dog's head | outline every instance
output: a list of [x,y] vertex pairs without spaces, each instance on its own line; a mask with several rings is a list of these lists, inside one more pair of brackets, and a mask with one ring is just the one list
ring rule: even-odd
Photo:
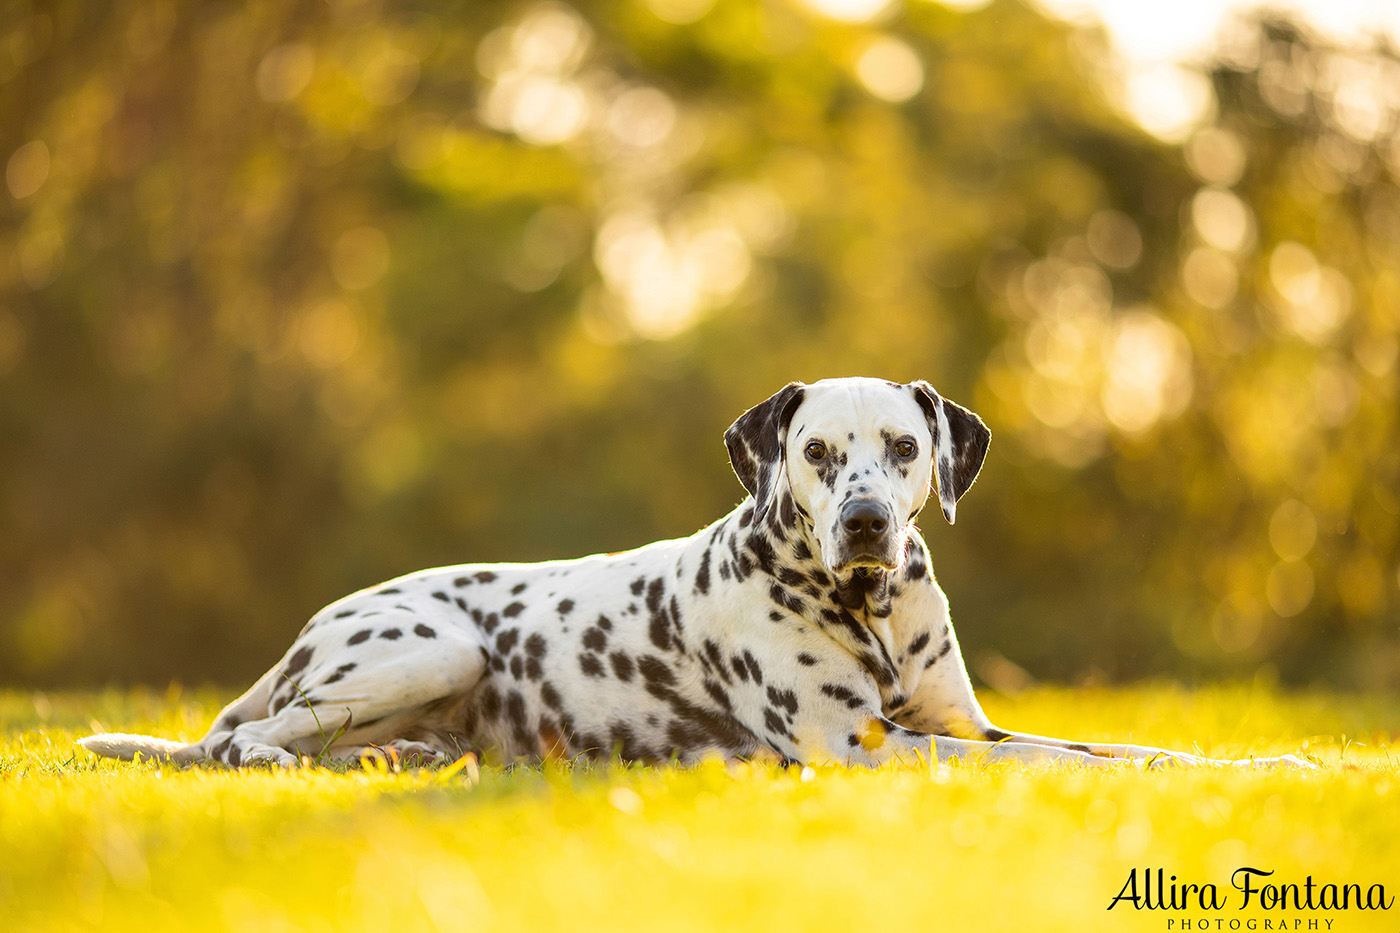
[[792,383],[745,413],[726,431],[725,438],[734,470],[755,501],[756,525],[776,504],[785,510],[790,496],[793,510],[810,528],[825,567],[836,575],[859,567],[895,569],[902,559],[909,526],[926,502],[935,476],[942,510],[949,523],[954,522],[956,503],[977,477],[991,434],[977,415],[939,396],[927,382],[899,384],[868,377],[822,380],[811,385]]

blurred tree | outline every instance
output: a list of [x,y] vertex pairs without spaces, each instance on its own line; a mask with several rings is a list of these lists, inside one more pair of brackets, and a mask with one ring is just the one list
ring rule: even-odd
[[1396,336],[1400,289],[1396,55],[1385,49],[1332,49],[1284,22],[1244,23],[1209,67],[1215,115],[1177,143],[1150,136],[1125,115],[1102,35],[1073,30],[1009,0],[964,13],[924,2],[859,10],[785,0],[627,0],[605,3],[131,2],[7,4],[0,14],[0,151],[8,192],[0,220],[0,679],[35,684],[210,678],[238,684],[266,667],[309,613],[342,593],[427,564],[579,555],[691,532],[739,499],[719,436],[732,417],[788,380],[857,373],[926,379],[983,413],[997,438],[957,530],[927,529],[970,655],[996,647],[1040,677],[1242,673],[1268,661],[1289,677],[1374,686],[1398,674]]

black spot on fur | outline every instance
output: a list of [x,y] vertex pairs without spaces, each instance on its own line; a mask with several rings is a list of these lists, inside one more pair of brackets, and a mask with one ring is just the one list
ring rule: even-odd
[[372,636],[373,632],[369,628],[355,633],[347,639],[347,645],[356,645],[365,642]]
[[658,614],[652,616],[649,626],[649,636],[652,643],[659,649],[665,651],[670,649],[671,645],[668,622],[664,615]]
[[1010,733],[994,728],[983,729],[983,740],[995,742],[1010,738]]
[[742,682],[748,682],[749,678],[749,674],[747,666],[742,656],[736,655],[732,659],[732,666],[736,674]]
[[480,571],[474,574],[474,577],[477,582],[484,583],[494,582],[496,578],[496,574],[491,571]]
[[743,655],[745,661],[748,667],[749,673],[754,682],[759,685],[763,685],[763,675],[756,658],[751,652],[745,649]]
[[414,634],[420,637],[429,639],[436,638],[436,633],[434,629],[426,625],[420,623],[415,625],[414,630]]
[[532,681],[537,681],[542,677],[543,671],[539,659],[534,657],[530,657],[525,660],[524,667],[524,671],[526,678]]
[[524,604],[517,601],[511,603],[502,610],[502,615],[507,618],[513,618],[519,615],[525,608]]
[[591,627],[584,632],[582,642],[585,647],[593,651],[601,652],[606,649],[607,641],[606,637],[602,630],[596,627]]
[[897,679],[893,668],[893,664],[884,652],[883,644],[880,644],[881,655],[877,655],[868,651],[859,655],[859,659],[875,680],[880,687],[888,687],[893,685]]
[[523,697],[518,691],[512,690],[508,695],[506,702],[506,712],[508,720],[511,724],[514,738],[522,747],[527,748],[534,744],[532,736],[529,731]]
[[647,587],[646,596],[646,603],[648,610],[654,614],[660,611],[665,594],[663,578],[657,577],[651,581]]
[[496,648],[498,653],[503,655],[508,654],[513,650],[519,638],[519,633],[518,629],[512,628],[504,630],[497,636],[496,643]]
[[345,610],[334,615],[334,619],[341,619],[349,617],[355,615],[355,610]]
[[241,765],[242,753],[238,745],[231,744],[228,749],[227,756],[228,764],[233,767],[238,767]]
[[547,647],[547,643],[545,639],[540,633],[536,632],[531,634],[525,641],[524,648],[527,655],[534,658],[542,658],[546,653]]
[[640,596],[647,584],[646,577],[639,577],[631,583],[630,588],[632,595],[636,596]]
[[787,710],[790,715],[795,715],[799,708],[795,692],[790,690],[779,690],[770,685],[767,689],[767,696],[770,703]]
[[813,666],[817,664],[817,659],[809,654],[801,651],[797,656],[797,661],[804,666]]
[[540,689],[541,700],[548,706],[556,710],[562,709],[561,697],[552,684],[547,681],[541,684]]
[[612,631],[612,622],[606,615],[600,615],[595,623],[596,626],[606,632]]
[[293,654],[282,671],[283,676],[292,677],[306,668],[313,656],[313,649],[308,646],[304,646]]
[[707,679],[703,682],[705,690],[716,703],[727,711],[731,709],[731,702],[729,697],[722,685],[715,681]]
[[705,639],[703,646],[705,658],[709,663],[711,669],[727,684],[731,682],[730,676],[722,654],[717,644],[712,639]]
[[560,615],[566,615],[572,611],[575,605],[574,600],[566,598],[557,605],[556,610]]
[[493,612],[486,615],[481,624],[483,631],[487,634],[493,633],[500,623],[500,618],[497,613]]
[[855,709],[864,705],[864,701],[850,690],[844,686],[833,684],[823,684],[820,689],[822,693],[844,703],[848,708]]
[[454,578],[453,585],[457,587],[462,587],[470,585],[473,583],[473,579],[468,576],[463,576]]
[[931,633],[926,630],[909,643],[907,650],[908,655],[913,656],[923,651],[928,645],[931,639]]
[[402,636],[401,630],[397,628],[390,628],[380,632],[378,637],[387,640],[396,640]]
[[351,662],[346,664],[340,665],[333,674],[324,681],[324,685],[332,684],[342,680],[345,674],[353,670],[357,667],[356,663]]
[[510,591],[512,595],[518,595],[524,591],[527,588],[528,584],[524,582],[520,582],[513,587]]
[[766,574],[772,575],[775,571],[776,554],[772,544],[767,537],[760,533],[754,533],[749,536],[746,543],[748,549],[753,555],[757,566]]
[[776,575],[779,582],[785,586],[794,587],[800,586],[807,582],[807,575],[799,569],[789,566],[783,566],[777,569]]
[[488,719],[496,719],[501,711],[501,700],[500,696],[494,687],[488,684],[482,691],[479,703],[482,714]]
[[524,667],[523,658],[519,655],[512,657],[509,667],[512,677],[517,680],[522,679],[524,672]]
[[821,621],[827,625],[836,627],[844,631],[858,643],[864,645],[869,643],[870,639],[869,631],[845,608],[834,609],[827,607],[821,612]]
[[377,591],[377,595],[393,595],[402,593],[402,589],[395,587],[392,587],[386,588]]
[[785,490],[779,506],[779,519],[783,529],[790,530],[796,525],[796,512],[795,503],[790,493]]
[[789,611],[800,615],[805,607],[804,601],[798,596],[776,582],[769,586],[769,598]]
[[582,672],[586,675],[599,678],[605,676],[605,669],[600,659],[596,654],[588,653],[584,653],[579,656],[579,665]]
[[444,602],[450,602],[450,597],[444,592],[440,591],[436,591],[431,594],[434,598]]
[[632,679],[634,667],[630,656],[621,651],[613,651],[609,657],[615,676],[622,681],[627,682]]
[[710,583],[710,569],[711,553],[710,548],[706,547],[702,554],[694,583],[694,592],[703,595],[708,594]]
[[652,655],[645,655],[637,660],[637,667],[646,684],[648,691],[654,695],[664,699],[670,696],[669,688],[675,683],[674,674],[668,665]]

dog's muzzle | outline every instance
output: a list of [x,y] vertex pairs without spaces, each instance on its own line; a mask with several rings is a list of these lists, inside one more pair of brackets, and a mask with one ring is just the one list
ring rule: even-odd
[[896,565],[898,554],[895,545],[895,529],[889,509],[882,503],[873,499],[854,499],[842,508],[838,517],[839,530],[837,534],[838,543],[839,567],[879,565],[888,569]]

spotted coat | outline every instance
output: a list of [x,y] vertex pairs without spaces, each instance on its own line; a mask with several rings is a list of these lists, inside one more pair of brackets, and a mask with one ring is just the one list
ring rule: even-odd
[[1129,745],[1088,745],[1000,730],[991,725],[974,697],[925,542],[913,523],[934,487],[947,520],[981,468],[990,435],[978,416],[940,397],[927,383],[898,384],[872,379],[840,379],[787,387],[740,417],[725,434],[731,464],[749,496],[729,514],[695,534],[622,553],[543,563],[461,565],[412,573],[347,597],[316,613],[278,664],[220,714],[207,736],[189,745],[141,736],[99,735],[82,741],[92,751],[122,757],[144,754],[184,762],[207,759],[236,767],[264,762],[289,765],[325,754],[351,762],[366,754],[445,759],[471,752],[501,760],[587,757],[659,762],[773,753],[787,760],[875,765],[889,759],[977,754],[994,759],[1068,759],[1099,764],[1114,756],[1151,757],[1161,750]]

